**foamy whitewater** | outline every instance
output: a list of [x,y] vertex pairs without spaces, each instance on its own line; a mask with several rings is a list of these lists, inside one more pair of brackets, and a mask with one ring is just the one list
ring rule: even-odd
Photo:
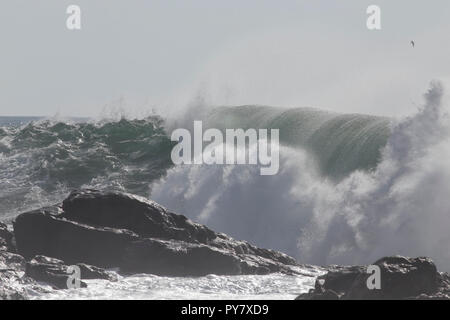
[[308,292],[314,285],[316,277],[324,273],[320,268],[316,269],[309,268],[303,270],[303,276],[292,276],[280,274],[265,275],[227,276],[210,275],[205,277],[193,278],[181,278],[161,277],[150,275],[138,275],[127,277],[120,277],[116,283],[105,280],[85,280],[89,287],[85,289],[53,290],[48,286],[43,286],[44,292],[38,292],[28,289],[28,295],[32,299],[88,299],[92,300],[101,299],[156,299],[160,300],[183,299],[199,299],[203,300],[218,299],[241,300],[265,300],[269,299],[280,300],[293,300],[300,293]]
[[[142,120],[98,121],[76,120],[68,121],[0,118],[0,220],[10,221],[20,212],[61,201],[71,189],[79,187],[120,190],[147,196],[174,211],[238,239],[244,239],[258,246],[280,250],[297,258],[300,263],[319,265],[338,264],[368,264],[385,255],[430,256],[441,270],[450,272],[450,234],[447,229],[450,224],[450,126],[443,84],[435,82],[426,94],[423,106],[409,117],[400,120],[357,114],[340,114],[309,108],[286,109],[262,106],[248,106],[211,108],[197,116],[208,127],[223,128],[278,128],[280,132],[280,172],[274,176],[260,176],[258,166],[220,166],[194,165],[172,166],[169,153],[174,144],[170,139],[170,128],[178,126],[189,128],[188,118],[164,119],[156,115]],[[282,275],[186,278],[168,278],[145,275],[122,278],[114,283],[99,280],[89,281],[89,288],[77,291],[63,290],[44,293],[30,292],[32,298],[135,298],[164,299],[179,298],[259,298],[291,299],[312,287],[315,279],[323,269],[304,269],[304,276]]]

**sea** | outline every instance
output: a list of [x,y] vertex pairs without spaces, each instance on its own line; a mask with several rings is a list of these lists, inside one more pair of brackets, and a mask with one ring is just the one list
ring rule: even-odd
[[252,105],[211,108],[194,116],[209,128],[280,129],[280,170],[275,176],[260,176],[258,165],[173,165],[170,155],[175,142],[171,141],[170,134],[174,128],[193,126],[191,117],[165,118],[156,114],[144,118],[95,119],[84,118],[0,117],[0,220],[10,224],[19,213],[60,202],[72,189],[85,187],[128,192],[152,199],[171,210],[240,240],[246,240],[257,246],[281,251],[292,256],[305,266],[301,275],[285,275],[209,276],[197,278],[175,278],[150,275],[119,276],[119,281],[89,280],[87,289],[29,291],[30,299],[185,299],[292,299],[314,287],[315,278],[324,272],[323,266],[334,264],[370,264],[385,255],[430,256],[441,270],[450,271],[449,233],[450,217],[450,127],[448,108],[441,87],[435,86],[426,93],[423,106],[402,119],[360,114],[342,114],[314,108],[286,108]]

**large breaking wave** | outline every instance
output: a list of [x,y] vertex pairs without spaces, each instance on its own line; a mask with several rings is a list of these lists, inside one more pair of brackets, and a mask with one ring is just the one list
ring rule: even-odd
[[381,149],[385,145],[390,132],[390,120],[386,118],[357,114],[340,114],[309,108],[295,108],[289,109],[259,106],[244,106],[232,108],[217,108],[207,114],[207,126],[221,129],[232,128],[271,128],[280,130],[280,142],[289,147],[300,148],[308,152],[313,156],[319,171],[324,175],[335,178],[341,178],[355,170],[369,170],[375,167],[379,161]]
[[[259,106],[225,107],[217,108],[192,116],[204,122],[206,127],[227,128],[280,128],[280,172],[274,176],[260,176],[258,166],[171,166],[170,155],[173,144],[168,137],[169,125],[156,116],[140,120],[129,120],[90,122],[67,122],[51,120],[41,120],[18,126],[3,125],[0,129],[0,217],[12,217],[21,211],[61,201],[71,188],[86,187],[121,190],[148,196],[168,207],[210,227],[261,246],[281,250],[296,257],[303,263],[324,264],[337,263],[342,264],[369,263],[384,255],[395,254],[431,256],[442,269],[450,270],[450,236],[447,229],[450,224],[450,163],[447,159],[450,154],[450,126],[441,84],[435,82],[425,96],[424,106],[413,116],[399,121],[380,117],[354,114],[345,115],[309,108],[285,109]],[[177,123],[188,123],[192,118],[181,116]]]
[[170,169],[167,176],[153,186],[152,198],[214,228],[260,245],[285,251],[305,263],[322,264],[336,263],[340,264],[371,263],[383,255],[400,254],[413,256],[430,255],[442,269],[450,270],[450,234],[447,229],[450,223],[450,163],[447,159],[450,155],[450,125],[443,99],[443,86],[435,82],[425,96],[426,103],[415,115],[400,121],[390,123],[387,119],[355,115],[337,115],[309,110],[294,110],[282,111],[274,117],[273,110],[266,109],[242,108],[234,111],[218,110],[218,123],[238,124],[242,127],[251,127],[258,123],[262,126],[275,127],[280,126],[280,137],[288,122],[293,125],[284,134],[279,175],[273,176],[259,176],[257,168],[246,166],[187,166]]

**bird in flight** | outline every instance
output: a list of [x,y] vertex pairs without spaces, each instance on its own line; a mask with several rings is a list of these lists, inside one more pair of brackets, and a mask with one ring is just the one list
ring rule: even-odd
[[415,43],[412,39],[411,44],[413,48],[415,47]]

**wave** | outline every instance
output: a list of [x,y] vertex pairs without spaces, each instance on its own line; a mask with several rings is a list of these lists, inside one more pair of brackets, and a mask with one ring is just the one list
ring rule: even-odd
[[173,144],[164,131],[162,119],[155,116],[140,120],[130,120],[87,122],[66,122],[51,120],[32,121],[24,125],[11,125],[0,128],[0,216],[11,217],[21,211],[55,202],[64,198],[70,189],[86,186],[102,189],[117,189],[147,196],[149,191],[148,186],[150,182],[162,176],[171,165],[170,154]]
[[[261,106],[221,107],[193,115],[197,119],[204,121],[204,127],[231,128],[280,128],[280,172],[274,176],[260,176],[258,166],[209,166],[197,165],[173,166],[169,157],[174,144],[169,137],[168,123],[156,116],[138,120],[64,122],[52,120],[37,120],[24,125],[0,125],[0,216],[10,218],[22,211],[60,201],[70,189],[82,187],[122,190],[150,197],[171,209],[237,238],[248,240],[259,246],[280,250],[296,257],[302,262],[322,265],[371,263],[381,256],[395,254],[415,256],[424,255],[432,257],[441,269],[450,270],[450,254],[447,249],[450,241],[447,228],[450,222],[450,165],[446,159],[450,154],[450,126],[442,83],[434,83],[425,96],[425,104],[414,116],[398,121],[386,118],[355,114],[344,115],[310,108],[287,109]],[[188,123],[189,117],[180,116],[179,123]]]
[[242,106],[238,107],[222,107],[213,109],[206,117],[206,126],[220,129],[233,128],[263,128],[280,130],[280,142],[284,145],[303,149],[314,155],[317,166],[321,173],[332,178],[339,179],[356,170],[369,170],[375,168],[380,159],[382,149],[385,145],[390,134],[391,120],[387,118],[360,114],[341,114],[310,108],[293,108],[289,109],[263,106]]
[[[228,125],[250,126],[256,124],[278,126],[279,121],[293,125],[285,131],[285,146],[281,148],[280,173],[272,177],[260,176],[255,166],[181,166],[170,169],[167,176],[153,185],[151,195],[153,199],[196,220],[236,237],[252,241],[257,245],[281,250],[298,258],[301,262],[321,265],[330,264],[369,264],[382,256],[396,254],[432,257],[442,269],[450,270],[449,236],[448,229],[450,222],[450,163],[446,160],[450,154],[450,124],[443,98],[444,89],[441,83],[434,83],[426,95],[425,104],[415,115],[394,123],[384,119],[354,115],[342,116],[307,110],[275,111],[269,108],[244,107],[233,111],[219,110],[216,123],[222,122]],[[329,179],[320,169],[331,170],[331,172],[348,173],[339,179]],[[319,157],[323,168],[315,166]],[[320,158],[340,160],[328,162]],[[295,130],[306,130],[301,135]],[[305,114],[312,118],[302,120]]]

